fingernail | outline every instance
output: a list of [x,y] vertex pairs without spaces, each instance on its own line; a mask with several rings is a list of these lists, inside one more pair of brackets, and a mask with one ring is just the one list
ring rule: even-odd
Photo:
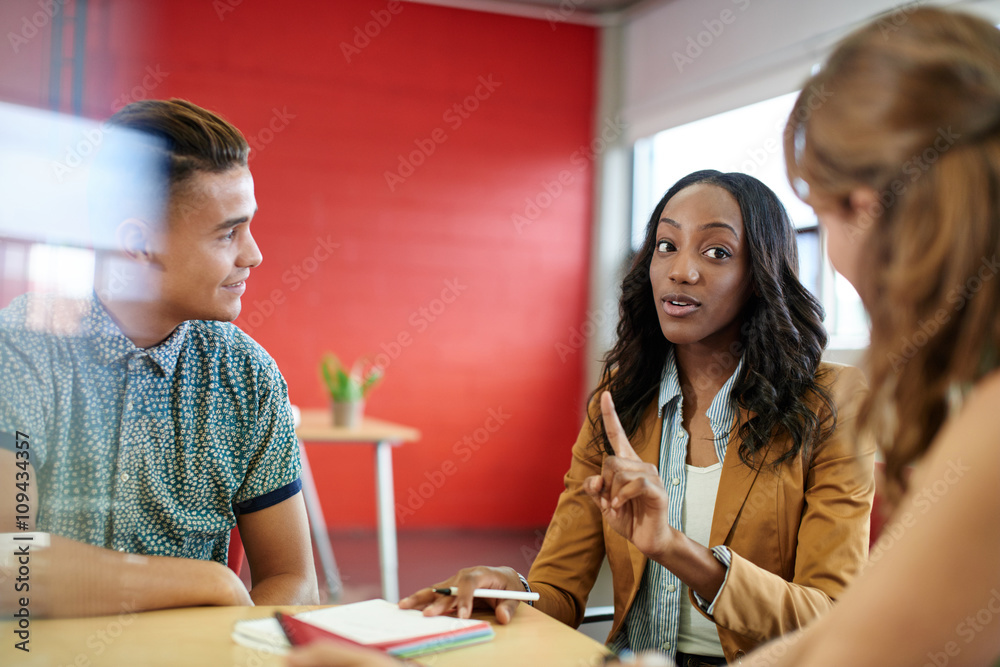
[[602,509],[607,509],[608,506],[606,498],[601,497],[603,498],[600,499]]

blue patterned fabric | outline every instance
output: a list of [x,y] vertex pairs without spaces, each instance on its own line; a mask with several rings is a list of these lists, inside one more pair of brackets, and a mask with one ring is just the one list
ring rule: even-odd
[[[227,561],[229,535],[240,507],[253,508],[256,500],[287,487],[293,494],[298,488],[300,461],[286,385],[273,360],[258,344],[229,322],[186,321],[163,342],[149,349],[138,348],[122,333],[98,300],[60,301],[37,295],[24,295],[0,312],[0,434],[27,433],[36,480],[32,480],[32,507],[37,529],[124,552]],[[14,449],[13,437],[4,435],[0,447]]]

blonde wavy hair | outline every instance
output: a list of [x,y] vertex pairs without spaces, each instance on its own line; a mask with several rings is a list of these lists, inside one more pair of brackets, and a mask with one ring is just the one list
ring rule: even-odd
[[859,266],[865,267],[858,288],[871,318],[871,342],[867,362],[872,391],[861,408],[858,430],[873,433],[886,452],[887,493],[894,500],[905,488],[905,469],[928,449],[955,404],[955,397],[998,366],[1000,331],[1000,189],[1000,31],[984,20],[959,13],[931,8],[905,8],[879,18],[842,41],[823,68],[806,83],[789,118],[783,140],[789,179],[804,200],[848,207],[852,190],[866,186],[876,191],[878,201],[858,221],[857,237],[868,228]]

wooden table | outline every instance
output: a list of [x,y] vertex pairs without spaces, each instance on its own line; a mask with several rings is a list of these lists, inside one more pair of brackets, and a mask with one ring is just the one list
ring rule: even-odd
[[[29,653],[15,650],[11,622],[0,622],[0,665],[63,667],[162,667],[196,666],[227,667],[267,667],[284,665],[283,657],[237,645],[230,636],[236,620],[269,617],[276,609],[293,613],[316,607],[204,607],[139,613],[124,612],[119,615],[65,620],[31,620]],[[597,667],[608,652],[601,644],[532,608],[521,604],[512,622],[506,626],[493,623],[497,636],[488,643],[429,655],[417,660],[421,664],[437,667],[513,667],[519,665],[547,667]],[[492,614],[478,611],[474,616],[492,620]]]
[[[332,426],[331,410],[303,409],[295,431],[302,443],[375,444],[375,458],[377,521],[382,597],[393,602],[399,601],[398,565],[393,482],[392,447],[421,439],[421,433],[417,429],[365,416],[358,427],[350,429]],[[315,541],[330,593],[336,599],[340,592],[340,581],[328,535],[324,516],[317,495],[311,469],[303,447],[303,479],[304,494]]]

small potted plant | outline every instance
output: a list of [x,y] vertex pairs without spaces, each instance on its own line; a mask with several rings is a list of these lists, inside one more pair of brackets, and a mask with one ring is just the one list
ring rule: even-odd
[[320,372],[332,404],[333,418],[333,425],[351,428],[359,426],[364,413],[365,396],[378,384],[382,377],[382,369],[363,360],[357,360],[348,372],[334,353],[326,353],[320,364]]

